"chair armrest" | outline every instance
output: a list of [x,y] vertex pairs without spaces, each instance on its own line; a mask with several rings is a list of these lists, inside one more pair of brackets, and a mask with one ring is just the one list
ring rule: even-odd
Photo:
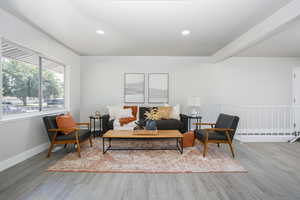
[[213,126],[217,124],[215,123],[193,123],[193,125],[208,125]]
[[51,132],[59,132],[64,130],[62,129],[49,129],[46,131]]
[[78,123],[75,124],[79,126],[84,125],[89,126],[91,124],[88,122],[80,122]]
[[80,127],[81,126],[87,126],[87,127],[90,131],[91,127],[90,129],[90,123],[88,122],[80,122],[75,124]]
[[234,131],[234,129],[226,128],[206,128],[202,130],[211,131],[217,131],[226,132],[230,132]]
[[202,125],[207,126],[211,126],[211,128],[215,128],[213,127],[217,124],[215,123],[193,123],[193,125],[200,125],[201,126]]
[[[70,130],[71,129],[48,129],[48,132],[61,132]],[[73,131],[78,130],[79,130],[79,128],[72,128],[71,130],[75,130]]]

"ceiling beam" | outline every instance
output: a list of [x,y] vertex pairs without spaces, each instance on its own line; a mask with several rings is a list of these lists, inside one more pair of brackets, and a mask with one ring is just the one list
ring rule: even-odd
[[297,18],[300,14],[300,0],[293,0],[285,6],[277,11],[272,15],[257,25],[252,28],[248,31],[221,49],[216,52],[213,56],[214,62],[219,62],[233,56],[242,51],[264,40],[279,30],[285,25]]

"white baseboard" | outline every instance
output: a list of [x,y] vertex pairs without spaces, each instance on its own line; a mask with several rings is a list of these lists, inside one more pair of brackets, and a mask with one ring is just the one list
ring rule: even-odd
[[293,129],[239,129],[236,134],[234,138],[242,142],[287,142],[295,137],[295,134]]
[[295,136],[288,135],[280,136],[270,136],[260,135],[262,136],[256,135],[236,135],[235,138],[236,139],[242,142],[287,142],[294,138]]
[[14,156],[3,161],[0,161],[0,172],[13,166],[29,158],[42,152],[48,148],[49,144],[50,143],[45,143],[43,144],[42,144],[26,151]]

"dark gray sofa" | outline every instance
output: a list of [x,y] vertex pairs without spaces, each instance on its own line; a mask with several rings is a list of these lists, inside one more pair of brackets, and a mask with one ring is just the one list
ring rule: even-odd
[[[188,131],[188,118],[186,115],[182,114],[180,114],[180,120],[176,119],[166,119],[156,120],[157,128],[159,130],[178,130],[182,133],[184,133]],[[139,107],[138,113],[139,111],[139,117],[138,124],[142,126],[145,126],[146,121],[145,117],[145,113],[156,107]],[[106,131],[113,129],[113,124],[114,120],[111,120],[109,115],[106,115],[102,116],[102,124],[104,134]]]

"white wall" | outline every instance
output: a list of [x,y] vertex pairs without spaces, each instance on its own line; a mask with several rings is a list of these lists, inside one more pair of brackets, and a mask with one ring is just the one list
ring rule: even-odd
[[[0,9],[0,35],[9,40],[18,44],[42,53],[63,63],[69,67],[69,82],[67,84],[69,88],[69,92],[66,98],[70,99],[70,103],[69,108],[76,119],[79,119],[80,111],[80,57],[68,49],[54,41],[46,35],[38,31],[15,17]],[[32,149],[48,142],[41,119],[41,117],[34,117],[32,118],[20,119],[12,121],[4,121],[0,122],[0,133],[1,137],[0,144],[0,171],[1,169],[1,160],[3,168],[3,161],[13,157],[19,154]]]
[[81,89],[82,93],[81,98],[81,120],[86,119],[89,114],[97,109],[103,112],[106,105],[118,104],[123,102],[124,73],[135,73],[139,72],[146,73],[164,72],[169,73],[170,89],[170,104],[186,104],[188,95],[199,95],[204,103],[213,101],[215,95],[213,90],[209,89],[215,85],[213,74],[216,67],[210,64],[207,64],[207,58],[202,58],[168,57],[82,57],[81,64],[83,69],[81,75]]
[[236,57],[217,64],[217,74],[219,81],[218,94],[220,98],[220,103],[224,104],[251,105],[288,105],[292,103],[292,75],[293,67],[300,66],[300,58],[274,58],[252,57]]
[[236,104],[241,105],[256,104],[275,105],[282,104],[286,105],[291,103],[292,68],[295,66],[300,66],[300,60],[295,58],[232,58],[222,63],[212,64],[208,63],[209,58],[193,57],[90,57],[81,57],[81,63],[82,69],[81,76],[81,120],[86,120],[89,114],[97,110],[104,112],[106,105],[117,104],[123,102],[123,89],[124,83],[123,74],[133,72],[151,73],[152,72],[166,72],[170,74],[170,104],[177,104],[186,105],[188,96],[193,95],[200,96],[203,104]]

